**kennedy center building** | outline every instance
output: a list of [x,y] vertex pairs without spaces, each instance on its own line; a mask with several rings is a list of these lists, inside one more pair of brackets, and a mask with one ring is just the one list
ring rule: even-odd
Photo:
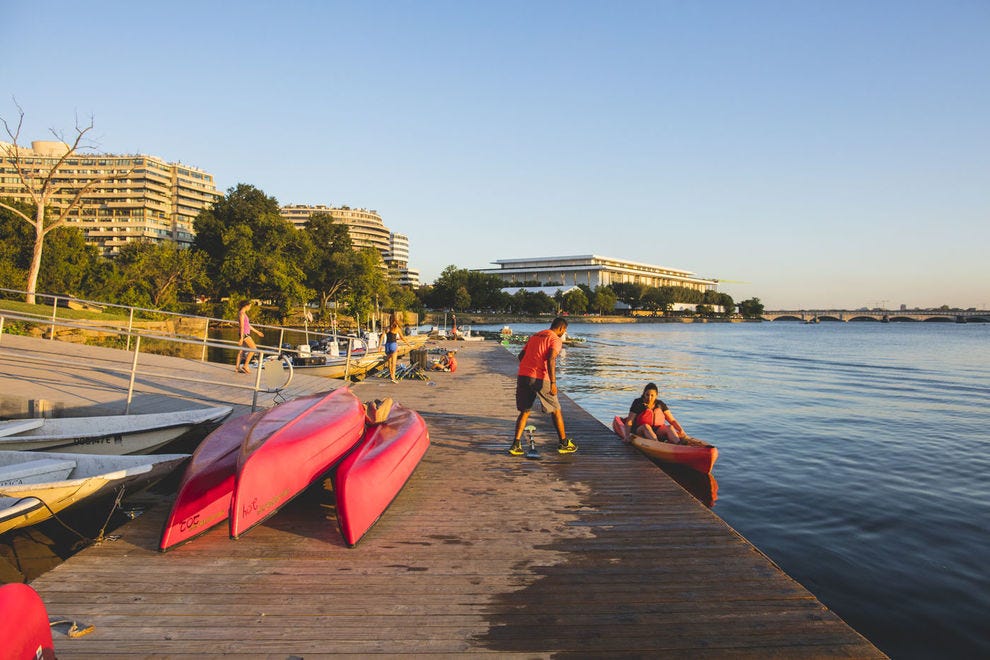
[[493,274],[510,283],[517,283],[538,281],[542,284],[575,285],[585,285],[593,289],[600,286],[622,283],[642,284],[650,287],[679,286],[703,292],[717,289],[717,280],[699,277],[692,272],[663,266],[651,265],[596,255],[506,259],[494,261],[499,267],[492,269],[482,269],[478,272]]

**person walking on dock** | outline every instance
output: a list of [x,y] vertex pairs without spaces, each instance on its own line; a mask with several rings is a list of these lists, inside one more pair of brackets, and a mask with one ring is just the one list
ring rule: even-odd
[[516,422],[514,441],[508,452],[513,455],[523,455],[521,440],[533,404],[539,398],[543,411],[551,415],[559,438],[558,453],[564,454],[576,451],[578,447],[566,436],[564,422],[558,396],[556,373],[556,359],[562,348],[562,337],[568,328],[566,319],[558,317],[553,320],[549,329],[536,333],[529,338],[519,356],[520,363],[517,374],[516,397],[516,404],[519,414]]
[[[250,349],[256,349],[257,347],[250,333],[255,333],[260,337],[264,336],[263,332],[253,327],[248,316],[248,312],[253,303],[251,300],[245,300],[240,306],[238,314],[239,330],[239,346],[246,346]],[[246,359],[243,362],[243,367],[241,366],[245,351],[242,349],[237,355],[235,367],[235,371],[239,373],[248,373],[248,367],[254,354],[254,351],[248,351]]]

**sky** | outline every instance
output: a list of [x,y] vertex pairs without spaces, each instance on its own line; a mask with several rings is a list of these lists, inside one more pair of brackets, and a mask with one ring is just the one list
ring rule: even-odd
[[0,117],[16,121],[18,104],[25,112],[21,143],[51,138],[51,129],[71,135],[77,119],[95,122],[94,145],[102,153],[145,153],[212,172],[221,192],[240,183],[252,184],[283,204],[340,205],[378,210],[390,230],[410,236],[410,264],[428,284],[446,267],[491,268],[498,259],[592,254],[676,268],[714,279],[737,301],[758,297],[767,309],[890,307],[990,307],[990,3],[986,0],[725,0],[300,2],[58,2],[4,2],[0,71]]

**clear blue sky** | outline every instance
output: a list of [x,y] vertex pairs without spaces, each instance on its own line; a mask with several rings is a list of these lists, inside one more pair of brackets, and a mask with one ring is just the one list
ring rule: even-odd
[[758,296],[768,308],[890,306],[990,306],[990,3],[986,0],[647,1],[351,2],[8,2],[0,51],[0,117],[16,118],[13,96],[26,112],[24,141],[47,138],[50,127],[71,132],[75,115],[94,118],[101,152],[143,152],[213,172],[222,191],[243,181],[286,203],[343,205],[377,209],[390,229],[410,236],[412,263],[429,283],[448,265],[488,268],[494,259],[591,253],[680,268],[731,282],[720,287],[738,300]]

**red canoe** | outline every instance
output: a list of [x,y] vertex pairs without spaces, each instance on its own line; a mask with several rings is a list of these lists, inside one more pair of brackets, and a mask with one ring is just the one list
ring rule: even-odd
[[241,447],[230,508],[230,537],[237,538],[272,515],[281,507],[325,473],[359,442],[364,431],[365,419],[364,406],[348,388],[342,387],[331,392],[296,398],[269,410],[256,423]]
[[717,447],[695,441],[699,444],[673,444],[640,437],[633,434],[630,439],[629,430],[622,417],[616,416],[613,421],[612,427],[614,432],[625,442],[630,442],[645,454],[662,462],[684,465],[704,474],[710,473],[718,455]]
[[234,487],[239,451],[244,441],[251,433],[256,423],[269,411],[263,410],[230,420],[209,434],[201,443],[193,455],[184,475],[171,510],[163,529],[159,549],[163,552],[174,546],[190,540],[206,532],[212,527],[228,518],[231,498]]
[[0,586],[0,656],[7,658],[23,658],[55,660],[54,647],[48,616],[42,600],[33,588],[23,583],[11,583]]
[[429,435],[425,421],[413,410],[394,404],[386,421],[375,425],[369,425],[363,441],[337,468],[334,483],[338,521],[344,540],[352,548],[381,516],[405,484],[429,447]]

